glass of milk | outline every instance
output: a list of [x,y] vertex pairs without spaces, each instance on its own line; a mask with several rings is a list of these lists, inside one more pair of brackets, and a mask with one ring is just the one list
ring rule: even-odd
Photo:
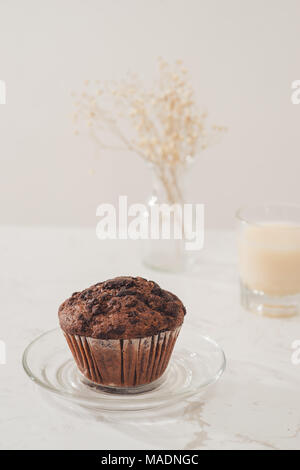
[[236,215],[238,222],[238,254],[241,291],[241,303],[247,309],[256,313],[273,317],[289,316],[297,314],[300,310],[300,205],[267,205],[252,207],[245,207],[238,210]]

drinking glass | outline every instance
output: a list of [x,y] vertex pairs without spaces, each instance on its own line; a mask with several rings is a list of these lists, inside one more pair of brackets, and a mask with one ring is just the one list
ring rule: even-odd
[[238,223],[238,260],[240,281],[241,303],[247,309],[259,314],[273,317],[290,316],[299,313],[300,307],[300,206],[294,205],[275,204],[249,207],[244,207],[238,210],[236,215]]

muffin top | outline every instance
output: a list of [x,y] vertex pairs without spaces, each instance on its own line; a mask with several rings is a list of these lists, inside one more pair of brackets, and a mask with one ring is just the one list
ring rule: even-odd
[[60,306],[58,314],[61,328],[69,334],[101,339],[125,339],[145,337],[155,335],[161,332],[174,329],[182,324],[186,311],[184,306],[177,296],[159,287],[155,282],[139,277],[127,277],[123,276],[98,283],[80,292],[76,292]]

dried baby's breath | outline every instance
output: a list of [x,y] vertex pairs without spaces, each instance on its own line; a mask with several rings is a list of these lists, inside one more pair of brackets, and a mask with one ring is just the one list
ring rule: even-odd
[[[89,129],[91,135],[96,141],[100,148],[122,148],[135,152],[153,166],[165,189],[169,203],[179,202],[181,196],[178,181],[181,170],[193,161],[199,153],[215,142],[224,131],[225,127],[217,125],[209,126],[207,122],[207,113],[199,111],[195,103],[193,90],[187,76],[187,71],[179,60],[172,66],[159,57],[159,80],[150,88],[146,88],[134,74],[119,82],[101,83],[98,79],[95,83],[85,80],[85,91],[78,95],[73,93],[75,109],[73,117],[77,134],[81,124],[85,123]],[[108,130],[117,144],[105,144]]]

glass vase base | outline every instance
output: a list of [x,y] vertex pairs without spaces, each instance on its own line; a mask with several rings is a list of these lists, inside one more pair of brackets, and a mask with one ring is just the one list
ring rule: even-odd
[[184,240],[145,240],[143,247],[143,264],[147,267],[158,271],[169,272],[183,272],[186,268],[187,258],[185,249],[184,248]]
[[240,285],[240,297],[242,306],[249,311],[260,315],[275,318],[291,317],[300,314],[300,293],[291,295],[279,296],[273,296],[265,294],[264,292],[250,289],[241,282]]
[[185,259],[175,259],[171,257],[169,258],[165,257],[158,253],[157,256],[154,252],[152,255],[143,258],[143,262],[146,267],[155,270],[165,272],[181,272],[185,270],[186,264]]

